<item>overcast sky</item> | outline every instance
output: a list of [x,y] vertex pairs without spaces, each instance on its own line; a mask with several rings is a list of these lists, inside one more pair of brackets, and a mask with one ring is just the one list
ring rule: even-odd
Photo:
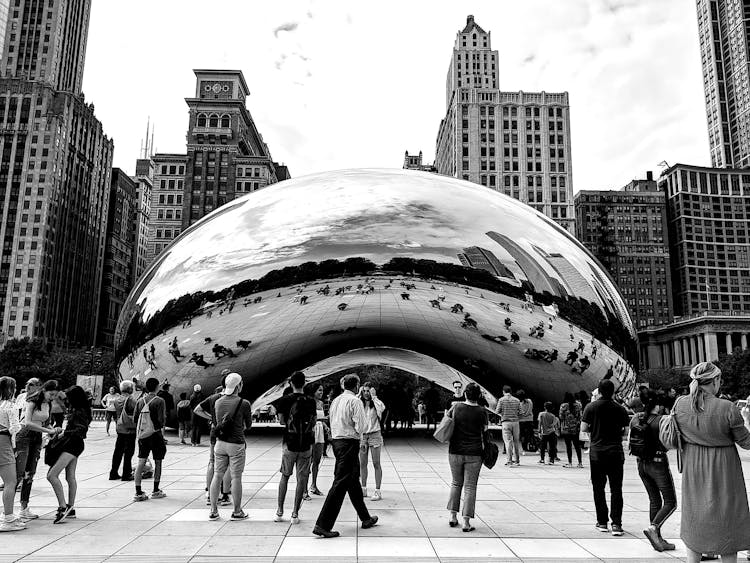
[[445,113],[445,82],[456,33],[464,27],[468,13],[491,35],[492,48],[499,51],[500,89],[508,91],[570,92],[574,190],[618,188],[651,169],[658,174],[660,161],[709,165],[709,159],[695,5],[684,0],[502,0],[447,2],[440,0],[363,1],[133,0],[118,2],[99,0],[93,2],[83,89],[115,145],[114,164],[132,175],[149,116],[156,127],[155,144],[157,151],[184,153],[188,113],[184,99],[195,94],[194,68],[242,69],[251,91],[247,105],[275,161],[287,164],[293,177],[326,170],[362,167],[401,168],[405,149],[412,153],[422,150],[427,161],[433,161],[438,126]]

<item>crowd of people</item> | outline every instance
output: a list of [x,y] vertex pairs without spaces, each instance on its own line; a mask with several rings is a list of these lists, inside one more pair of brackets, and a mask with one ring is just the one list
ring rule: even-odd
[[[478,385],[454,382],[454,392],[445,408],[454,425],[447,452],[452,481],[448,495],[449,525],[471,533],[478,491],[478,481],[490,440],[490,416],[499,416],[509,469],[520,466],[524,446],[539,453],[538,464],[556,464],[559,436],[565,441],[568,467],[583,467],[583,439],[589,443],[588,455],[597,530],[617,536],[623,535],[624,438],[628,437],[629,453],[637,458],[638,473],[648,497],[650,526],[642,532],[657,552],[676,549],[661,533],[662,527],[679,505],[666,450],[675,444],[666,429],[674,427],[681,440],[678,450],[682,480],[680,536],[687,549],[689,562],[721,557],[725,561],[736,561],[737,551],[750,549],[750,514],[738,446],[750,450],[750,411],[720,397],[721,371],[708,361],[692,368],[690,387],[683,396],[642,387],[637,397],[625,404],[616,397],[613,380],[604,378],[592,395],[567,393],[558,408],[546,401],[535,422],[533,401],[519,389],[514,394],[508,386],[492,410]],[[327,539],[340,535],[334,528],[345,496],[349,496],[364,529],[379,523],[366,504],[371,463],[375,486],[369,501],[381,501],[384,404],[374,386],[349,373],[340,380],[341,392],[327,406],[321,384],[307,383],[303,372],[293,372],[283,396],[273,403],[283,429],[277,509],[273,521],[285,521],[285,503],[290,476],[297,475],[290,520],[298,525],[303,504],[312,494],[326,497],[312,532]],[[107,433],[114,421],[116,435],[109,478],[134,482],[134,502],[165,498],[161,485],[162,466],[168,450],[163,430],[174,409],[183,445],[189,434],[193,445],[199,444],[203,420],[209,426],[210,450],[206,479],[208,520],[220,520],[219,506],[232,506],[231,520],[248,518],[242,507],[242,476],[246,459],[245,431],[254,424],[250,402],[242,398],[243,378],[225,369],[221,386],[207,397],[197,385],[189,399],[184,392],[175,406],[168,384],[151,377],[144,382],[124,381],[104,397]],[[75,517],[77,460],[83,452],[93,413],[87,391],[76,385],[61,391],[56,381],[31,379],[16,397],[16,379],[3,376],[0,380],[0,477],[3,483],[1,532],[23,531],[37,517],[29,503],[40,458],[49,466],[47,478],[58,502],[54,525]],[[335,457],[333,482],[327,494],[318,485],[319,466],[329,444]],[[144,479],[153,478],[152,491],[144,491]],[[64,424],[55,415],[55,403],[62,409]]]

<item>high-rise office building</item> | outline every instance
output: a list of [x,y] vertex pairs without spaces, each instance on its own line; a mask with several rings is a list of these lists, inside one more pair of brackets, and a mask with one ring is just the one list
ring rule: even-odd
[[483,30],[474,20],[473,16],[468,16],[466,27],[457,33],[446,83],[446,114],[441,122],[437,138],[435,164],[438,173],[452,176],[480,184],[520,200],[551,218],[571,233],[575,231],[573,196],[569,101],[567,93],[525,92],[504,92],[499,89],[499,53],[491,48],[490,33]]
[[629,312],[638,329],[671,323],[674,315],[669,251],[667,239],[667,221],[665,195],[657,188],[657,183],[649,171],[646,179],[634,180],[620,190],[601,191],[585,190],[577,193],[575,199],[577,239],[597,257],[616,282],[628,306]]
[[136,191],[136,182],[118,168],[113,168],[112,174],[106,236],[106,243],[97,335],[97,345],[113,348],[114,344],[114,333],[121,310],[132,286],[133,274],[134,234],[137,224],[133,219],[136,215],[137,200]]
[[154,169],[148,229],[149,233],[148,239],[147,261],[149,265],[181,232],[183,224],[183,199],[185,195],[184,187],[187,156],[183,154],[175,154],[157,153],[152,157]]
[[5,34],[7,26],[8,15],[9,17],[10,0],[0,0],[0,53],[4,53]]
[[4,339],[27,336],[44,338],[49,344],[69,346],[93,345],[95,341],[106,234],[113,142],[105,136],[91,104],[86,104],[80,91],[91,0],[52,0],[47,2],[17,2],[9,7],[0,76],[0,191],[0,235],[3,245],[0,261],[0,315]]
[[713,167],[750,168],[750,0],[696,0],[698,24],[711,161]]
[[148,246],[151,202],[153,186],[154,170],[154,161],[150,158],[141,158],[136,161],[136,173],[133,179],[136,184],[136,201],[132,213],[133,227],[132,231],[133,239],[133,258],[131,287],[133,287],[145,270],[149,263]]
[[683,317],[705,312],[750,313],[750,170],[705,168],[690,165],[676,164],[664,172],[658,184],[667,197],[668,234],[670,250],[676,314]]

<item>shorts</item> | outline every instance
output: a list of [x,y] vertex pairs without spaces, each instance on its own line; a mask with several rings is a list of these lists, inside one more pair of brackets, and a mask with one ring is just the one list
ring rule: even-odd
[[291,476],[296,466],[297,477],[309,475],[312,457],[312,447],[305,451],[297,452],[289,451],[286,444],[282,444],[282,459],[280,471],[283,475],[288,477]]
[[105,413],[105,419],[106,423],[110,423],[111,421],[115,420],[116,415],[116,411],[112,411],[106,410]]
[[223,476],[228,468],[233,479],[241,476],[244,470],[246,455],[246,446],[244,442],[240,444],[231,443],[218,440],[213,448],[215,457],[214,466],[215,474]]
[[80,436],[70,435],[64,435],[63,436],[65,439],[62,446],[61,451],[63,453],[68,453],[77,458],[83,453],[85,447],[84,441]]
[[149,457],[149,454],[152,454],[155,461],[163,460],[166,454],[166,445],[163,436],[161,432],[157,432],[146,438],[138,440],[138,459],[145,459]]
[[370,433],[363,433],[360,442],[360,447],[365,449],[369,446],[371,448],[382,447],[384,442],[383,439],[382,434],[380,430],[375,431]]
[[0,467],[7,465],[15,465],[16,461],[12,445],[10,436],[7,434],[0,434]]

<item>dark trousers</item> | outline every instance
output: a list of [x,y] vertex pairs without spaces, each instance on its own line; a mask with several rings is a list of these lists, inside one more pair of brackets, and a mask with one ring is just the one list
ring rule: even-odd
[[638,460],[638,471],[649,497],[649,509],[651,524],[657,528],[661,527],[664,522],[676,509],[676,494],[672,476],[666,456],[660,461],[651,461]]
[[563,438],[565,442],[568,462],[572,464],[572,450],[574,446],[575,450],[579,465],[582,463],[581,452],[581,448],[582,444],[577,434],[563,434]]
[[549,460],[552,464],[554,462],[557,456],[557,446],[558,438],[556,433],[552,432],[552,433],[542,436],[540,447],[540,452],[541,460],[544,461],[545,454],[548,449],[549,451]]
[[192,414],[192,418],[191,423],[192,423],[191,436],[191,444],[200,444],[202,425],[204,419],[198,415]]
[[352,439],[333,439],[331,443],[336,460],[334,471],[334,479],[317,520],[316,524],[326,530],[331,530],[339,514],[345,495],[347,494],[359,517],[363,521],[369,519],[370,515],[364,501],[360,481],[359,450],[359,441]]
[[[622,491],[624,456],[623,452],[607,453],[596,452],[590,460],[590,472],[597,517],[597,523],[606,524],[610,517],[613,524],[622,525],[623,502]],[[605,487],[608,481],[611,495],[611,510],[608,517],[608,509],[605,492]]]
[[136,434],[125,434],[117,433],[117,435],[110,473],[117,474],[121,461],[123,466],[122,475],[124,477],[129,475],[133,472],[132,467],[132,458],[135,452]]

